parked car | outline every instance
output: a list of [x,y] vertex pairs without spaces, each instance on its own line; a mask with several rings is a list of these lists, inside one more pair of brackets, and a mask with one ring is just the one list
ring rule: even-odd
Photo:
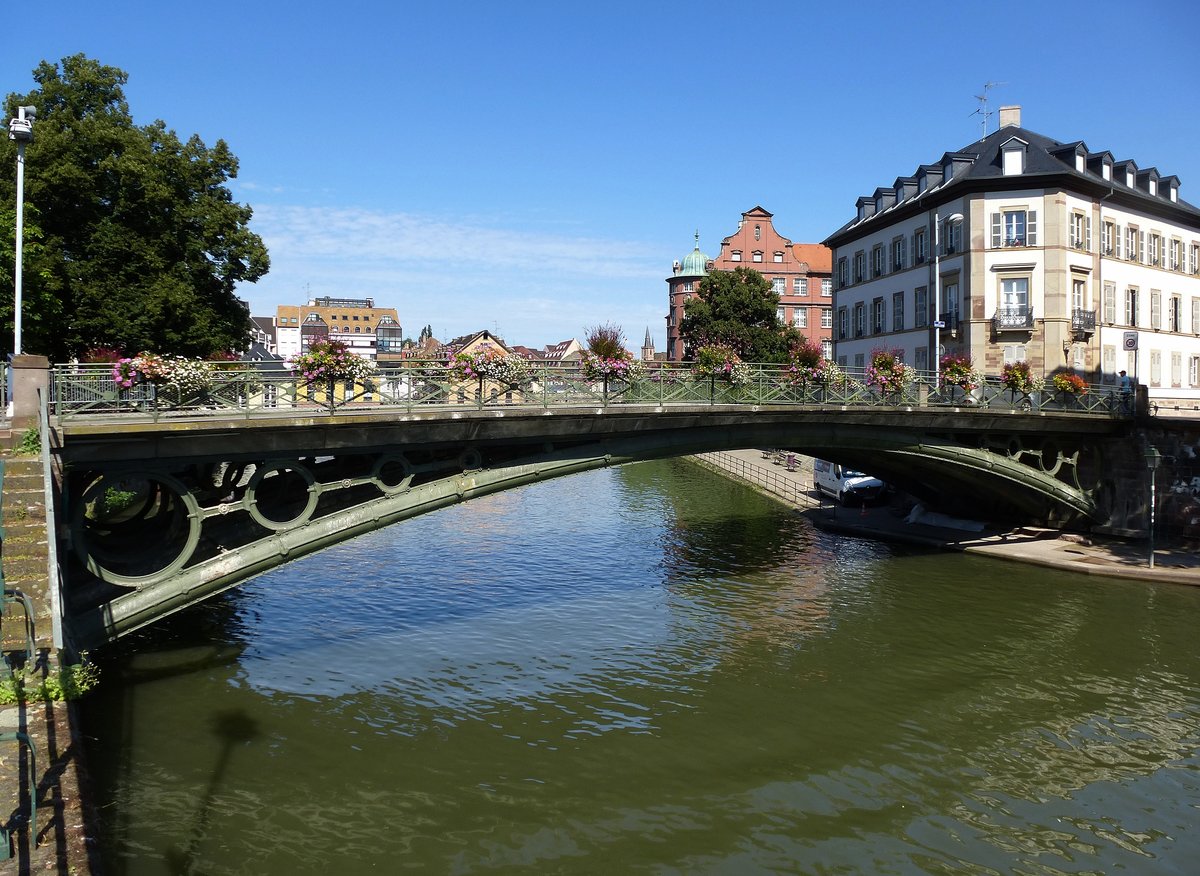
[[844,505],[857,505],[879,500],[887,490],[887,484],[877,478],[826,460],[814,459],[813,466],[815,487],[818,492],[829,496]]

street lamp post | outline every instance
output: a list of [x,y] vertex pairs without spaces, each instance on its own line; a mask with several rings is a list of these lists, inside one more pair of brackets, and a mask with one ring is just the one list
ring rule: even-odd
[[23,278],[23,219],[25,147],[33,139],[32,124],[36,117],[36,108],[32,106],[18,106],[18,116],[10,120],[8,128],[9,138],[17,143],[17,176],[16,183],[17,195],[15,231],[14,302],[14,344],[13,355],[22,354],[22,300]]
[[1156,495],[1155,484],[1155,473],[1161,462],[1161,454],[1154,446],[1148,446],[1144,454],[1150,478],[1150,497],[1148,513],[1149,547],[1149,568],[1153,569],[1155,564],[1154,536]]
[[[934,368],[934,390],[937,391],[940,385],[940,332],[945,325],[940,311],[941,303],[940,260],[940,215],[935,211],[934,218],[934,255],[935,295],[934,314],[935,318],[933,322],[934,332],[934,348],[933,352]],[[963,221],[964,216],[960,213],[954,213],[947,217],[947,222],[952,224]]]

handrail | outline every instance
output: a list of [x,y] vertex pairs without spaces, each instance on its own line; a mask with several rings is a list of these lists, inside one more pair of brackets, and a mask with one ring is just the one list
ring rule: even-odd
[[516,406],[541,408],[601,408],[629,404],[678,405],[752,404],[758,406],[801,405],[875,407],[913,406],[957,409],[976,406],[1023,411],[1063,411],[1082,415],[1131,416],[1121,405],[1117,387],[1094,383],[1077,395],[1064,395],[1048,388],[1033,394],[1013,393],[994,375],[968,392],[944,382],[938,386],[933,372],[918,372],[915,379],[896,391],[884,391],[872,384],[865,369],[844,369],[837,381],[821,382],[800,380],[795,371],[784,365],[751,365],[749,382],[737,386],[717,377],[696,378],[689,365],[651,364],[643,377],[631,381],[588,379],[575,363],[530,366],[530,380],[511,386],[480,378],[459,379],[441,362],[411,361],[397,366],[387,365],[367,379],[307,381],[287,371],[264,371],[238,364],[218,369],[205,389],[184,392],[144,382],[125,389],[115,385],[108,366],[58,365],[52,369],[51,408],[58,424],[71,419],[120,416],[136,421],[193,418],[299,415],[333,415],[395,409],[408,413],[437,410],[464,411]]

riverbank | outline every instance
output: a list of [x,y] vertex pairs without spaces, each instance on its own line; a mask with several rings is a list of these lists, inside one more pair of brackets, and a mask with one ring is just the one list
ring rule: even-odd
[[920,523],[908,523],[898,510],[887,506],[847,509],[818,497],[812,487],[811,459],[799,456],[793,470],[766,457],[757,449],[698,454],[694,459],[721,473],[744,482],[796,509],[819,528],[859,537],[945,550],[986,554],[996,558],[1050,567],[1089,575],[1200,586],[1200,553],[1170,545],[1159,546],[1154,555],[1154,568],[1150,568],[1148,545],[1031,527],[974,532]]

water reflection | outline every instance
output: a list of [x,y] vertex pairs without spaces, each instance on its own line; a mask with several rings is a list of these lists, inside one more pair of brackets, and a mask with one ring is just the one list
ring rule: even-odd
[[[411,867],[440,872],[780,872],[979,873],[1184,872],[1200,851],[1189,827],[1199,803],[1200,660],[1191,645],[1200,594],[1068,576],[970,557],[920,554],[824,535],[756,494],[683,462],[662,462],[581,475],[489,497],[373,534],[271,573],[139,643],[143,656],[111,658],[132,673],[86,704],[97,782],[109,804],[106,858],[111,872],[356,873]],[[143,655],[149,646],[216,646],[171,662],[181,673]]]

